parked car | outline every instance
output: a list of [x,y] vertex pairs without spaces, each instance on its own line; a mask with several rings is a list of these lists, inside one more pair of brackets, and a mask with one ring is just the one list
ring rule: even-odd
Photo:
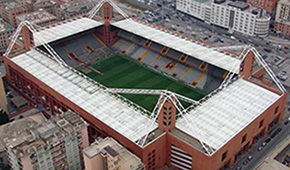
[[281,130],[282,132],[282,128],[278,128],[271,136],[271,138],[273,138],[279,133],[280,133]]
[[260,151],[264,148],[261,146],[257,148],[257,151]]
[[248,160],[244,160],[243,163],[243,165],[246,165],[248,162]]
[[236,166],[236,170],[241,170],[242,169],[239,165],[237,168]]
[[264,141],[267,143],[269,143],[271,140],[271,138],[268,138]]
[[276,56],[274,59],[275,64],[276,63],[282,59],[280,56]]
[[278,78],[283,81],[287,80],[288,76],[286,71],[282,70],[284,71],[280,71],[277,76],[277,78]]
[[253,156],[249,155],[247,158],[248,162],[249,161],[253,159]]

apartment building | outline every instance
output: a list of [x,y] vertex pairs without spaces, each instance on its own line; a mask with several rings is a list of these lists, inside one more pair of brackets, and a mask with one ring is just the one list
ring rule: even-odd
[[[11,37],[14,31],[14,28],[9,24],[2,19],[0,17],[0,55],[2,56],[5,52],[5,51],[7,48],[9,44],[8,37],[9,39],[10,35]],[[0,60],[1,62],[1,58],[0,56]]]
[[107,137],[107,138],[97,141],[83,151],[84,162],[86,170],[140,170],[144,170],[145,166],[140,159],[125,148],[115,140],[111,137]]
[[17,27],[16,16],[21,15],[27,13],[27,8],[18,3],[13,1],[10,1],[0,6],[0,12],[1,18],[5,21],[9,23],[14,27]]
[[238,32],[249,36],[253,36],[266,37],[268,34],[269,26],[271,17],[268,15],[266,11],[254,7],[244,2],[238,1],[233,2],[224,0],[176,0],[176,6],[177,10],[186,13],[204,21],[209,24],[213,24],[227,29],[231,32]]
[[17,2],[23,6],[24,6],[28,3],[33,3],[37,0],[14,0]]
[[288,37],[290,36],[290,1],[288,0],[280,0],[278,3],[276,12],[275,21],[275,31],[278,32],[279,32],[285,36]]
[[272,13],[275,9],[276,5],[279,0],[247,0],[247,4],[248,3],[254,6],[265,9],[267,11],[270,13]]
[[41,170],[60,170],[58,169],[82,170],[83,168],[82,149],[88,147],[87,123],[76,114],[70,111],[55,116],[48,120],[40,114],[17,120],[6,125],[2,130],[1,141],[6,151],[10,166],[12,170],[19,170],[23,169],[30,170],[36,169]]
[[33,8],[36,12],[36,10],[43,9],[48,12],[55,16],[58,16],[58,5],[55,1],[51,0],[38,0],[33,4]]
[[87,14],[87,13],[99,2],[95,0],[75,0],[77,1],[72,1],[61,4],[60,3],[59,11],[60,9],[60,14],[63,18],[61,19],[68,19],[73,17],[80,16]]
[[32,22],[30,23],[35,24],[43,27],[57,22],[58,20],[59,19],[55,16],[47,12],[42,9],[39,10],[31,13],[25,13],[27,14],[20,15],[16,17],[17,24],[21,23],[21,22],[26,20]]

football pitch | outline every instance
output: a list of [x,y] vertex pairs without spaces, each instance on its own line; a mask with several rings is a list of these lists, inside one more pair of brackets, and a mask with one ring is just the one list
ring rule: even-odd
[[[187,85],[182,82],[166,76],[142,64],[127,56],[116,54],[109,57],[98,61],[90,66],[102,73],[101,75],[93,71],[86,74],[91,78],[109,88],[122,88],[145,89],[164,89],[172,91],[192,99],[198,100],[205,96],[207,93],[199,89],[194,88]],[[155,95],[149,95],[127,94],[121,94],[121,95],[135,103],[150,111],[152,111],[157,102],[159,96]],[[189,103],[181,102],[185,107],[189,106]]]

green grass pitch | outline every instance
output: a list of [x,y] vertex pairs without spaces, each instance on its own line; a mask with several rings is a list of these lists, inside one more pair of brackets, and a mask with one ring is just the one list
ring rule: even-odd
[[[199,89],[193,88],[187,85],[182,82],[166,76],[160,73],[153,70],[129,57],[118,54],[115,54],[111,56],[102,60],[98,61],[91,65],[94,68],[104,74],[100,75],[95,72],[91,72],[86,74],[91,78],[104,85],[109,88],[123,88],[146,89],[166,89],[188,97],[192,99],[198,100],[205,96],[207,93]],[[147,95],[125,94],[120,94],[135,103],[150,111],[152,111],[157,102],[159,96],[153,95]],[[187,103],[181,102],[186,107],[190,105]]]

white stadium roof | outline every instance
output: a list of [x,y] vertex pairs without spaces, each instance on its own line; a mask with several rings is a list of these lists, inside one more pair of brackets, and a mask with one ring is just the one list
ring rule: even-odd
[[236,58],[226,54],[218,51],[212,48],[206,47],[200,44],[198,44],[192,41],[181,38],[181,37],[170,34],[150,26],[138,22],[134,22],[129,20],[122,20],[117,22],[112,23],[112,25],[122,29],[158,43],[178,51],[186,54],[211,64],[224,69],[230,71],[239,66],[240,60]]
[[[148,123],[149,118],[137,110],[125,103],[101,89],[91,94],[84,89],[79,87],[86,87],[92,84],[86,79],[67,68],[60,65],[55,61],[49,58],[36,50],[32,49],[32,50],[11,59],[14,62],[22,68],[45,84],[89,113],[112,128],[125,137],[134,142],[139,139],[147,133],[144,126]],[[157,124],[155,123],[149,131],[151,131],[157,128]]]
[[[14,62],[35,77],[60,94],[74,103],[130,140],[134,142],[138,140],[148,132],[157,128],[157,123],[148,131],[143,130],[147,128],[143,126],[152,121],[140,111],[135,109],[102,89],[92,93],[87,92],[85,88],[90,89],[98,88],[89,81],[76,73],[65,67],[60,66],[57,62],[49,58],[36,50],[32,50],[11,59]],[[183,118],[179,118],[176,123],[177,128],[194,137],[203,141],[204,143],[217,150],[223,146],[277,100],[280,96],[259,86],[245,80],[239,79],[205,101],[194,109],[189,112],[186,116],[192,126],[194,126],[197,132],[192,130]],[[117,27],[163,45],[227,70],[231,70],[240,64],[240,60],[231,56],[182,38],[146,25],[140,23],[127,20],[122,20],[111,24]],[[90,29],[102,25],[102,23],[86,18],[82,18],[77,20],[59,25],[37,32],[47,42],[52,42]],[[41,43],[35,41],[37,46]]]
[[217,150],[225,144],[250,123],[261,114],[270,106],[276,101],[280,98],[280,96],[270,91],[252,83],[247,81],[240,78],[240,79],[236,81],[204,102],[188,113],[186,117],[192,126],[199,131],[197,133],[191,130],[191,129],[183,118],[178,119],[176,125],[177,128],[194,137],[197,139],[200,139],[206,144]]
[[[152,27],[148,25],[143,24],[136,21],[134,22],[131,20],[123,20],[112,23],[112,25],[150,40],[191,56],[226,70],[231,71],[235,68],[240,64],[240,60],[224,53],[220,52],[215,49],[207,47],[189,40],[184,39],[180,37],[163,31]],[[97,27],[103,25],[103,23],[84,17],[79,19],[73,20],[69,22],[63,23],[47,29],[41,30],[35,34],[35,36],[39,35],[48,43],[53,42],[72,35]],[[42,43],[36,38],[34,38],[36,46],[42,45]]]
[[[39,35],[48,43],[76,34],[93,28],[94,28],[104,24],[103,23],[87,18],[84,17],[82,18],[70,21],[65,23],[60,23],[62,24],[58,25],[42,30],[41,30],[34,35],[35,36],[39,36]],[[42,45],[42,41],[41,43],[36,37],[34,37],[35,45],[37,46]]]

